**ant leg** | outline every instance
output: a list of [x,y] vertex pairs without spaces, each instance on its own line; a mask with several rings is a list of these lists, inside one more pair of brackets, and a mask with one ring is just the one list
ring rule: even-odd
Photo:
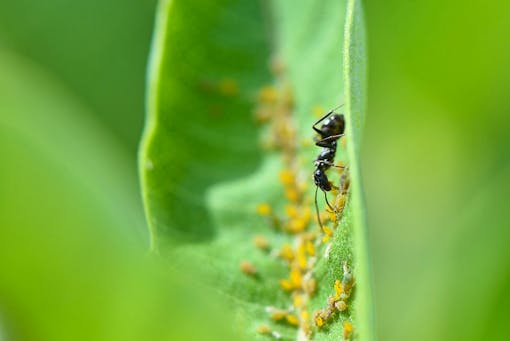
[[[338,134],[336,135],[332,135],[322,139],[318,141],[316,141],[315,145],[318,146],[328,148],[333,148],[333,146],[331,143],[335,140],[345,135],[343,134]],[[331,140],[334,140],[330,143],[324,143]]]
[[336,212],[336,211],[330,204],[327,198],[327,194],[325,190],[324,192],[325,200],[328,206],[331,210],[331,211]]
[[315,206],[316,210],[317,218],[318,221],[322,231],[324,232],[324,228],[321,221],[320,216],[319,208],[318,207],[317,198],[318,186],[316,186],[315,197]]
[[345,169],[346,167],[347,166],[343,166],[337,165],[333,163],[326,161],[321,161],[325,164],[331,167],[339,168],[341,169]]

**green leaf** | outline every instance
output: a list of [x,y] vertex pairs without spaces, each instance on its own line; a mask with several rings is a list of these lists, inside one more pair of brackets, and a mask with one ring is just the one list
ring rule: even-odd
[[[137,195],[136,178],[131,175],[128,152],[62,84],[43,69],[2,48],[0,55],[0,152],[4,161],[0,169],[0,340],[191,340],[224,340],[229,337],[207,292],[198,292],[193,283],[179,278],[146,255],[140,241],[144,226],[142,206]],[[192,328],[200,322],[204,329]]]
[[[3,45],[34,61],[54,74],[91,109],[93,114],[122,140],[132,153],[132,163],[135,163],[135,156],[142,123],[144,74],[155,5],[155,0],[140,1],[136,0],[112,0],[108,1],[96,0],[74,2],[71,7],[66,1],[58,0],[39,1],[35,0],[23,0],[14,2],[0,1],[0,39]],[[133,166],[133,177],[136,174]]]
[[[347,124],[346,148],[339,146],[336,159],[348,165],[351,184],[346,205],[332,239],[321,244],[322,234],[317,223],[309,223],[309,229],[317,239],[315,265],[306,269],[317,281],[317,291],[312,295],[305,294],[310,324],[313,311],[327,307],[328,296],[334,294],[334,282],[345,278],[343,263],[354,274],[356,283],[345,312],[333,314],[322,328],[311,327],[314,339],[340,338],[343,332],[343,322],[352,321],[355,340],[373,340],[371,297],[362,189],[358,167],[365,100],[365,40],[361,6],[358,1],[282,1],[262,2],[225,0],[213,2],[176,0],[160,2],[153,45],[147,97],[148,112],[145,132],[140,151],[140,173],[147,217],[151,232],[153,249],[168,259],[170,265],[184,273],[193,273],[195,280],[217,289],[235,308],[238,318],[235,324],[241,332],[253,337],[258,326],[266,324],[287,339],[306,339],[301,321],[299,331],[288,323],[271,321],[266,307],[287,308],[293,304],[290,294],[281,289],[280,280],[289,277],[289,265],[281,259],[258,250],[252,243],[254,235],[264,235],[276,254],[284,243],[296,243],[305,235],[281,232],[283,225],[273,229],[266,217],[257,216],[255,208],[261,203],[269,203],[276,217],[282,221],[286,207],[290,202],[279,179],[279,173],[286,168],[298,174],[297,182],[307,184],[303,199],[297,199],[300,213],[313,210],[313,161],[320,149],[310,146],[314,135],[311,127],[317,119],[312,112],[313,107],[332,108],[343,103]],[[273,87],[282,110],[274,110],[269,127],[258,127],[252,115],[263,103],[257,94],[267,84]],[[285,137],[281,130],[271,133],[276,126],[277,113],[289,109],[292,114],[283,121],[296,134]],[[264,150],[260,145],[272,138],[273,142],[297,144],[298,148]],[[250,261],[257,270],[257,276],[248,276],[239,269],[241,261]],[[340,177],[330,170],[330,179],[338,186]],[[292,94],[292,104],[285,102],[286,87]],[[308,140],[308,147],[300,143]]]

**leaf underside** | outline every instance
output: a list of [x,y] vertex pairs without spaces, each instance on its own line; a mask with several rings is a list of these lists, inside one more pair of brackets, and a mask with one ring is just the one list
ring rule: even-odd
[[[343,103],[347,122],[346,147],[338,149],[336,159],[349,166],[351,192],[331,244],[329,256],[324,258],[325,245],[320,246],[313,274],[317,281],[317,291],[308,303],[307,309],[310,313],[325,306],[336,279],[342,278],[342,263],[347,262],[352,268],[356,283],[349,311],[338,314],[323,328],[314,330],[313,339],[328,339],[342,335],[342,322],[349,319],[354,325],[354,339],[371,340],[369,272],[367,266],[362,197],[357,166],[364,100],[364,34],[360,5],[354,1],[262,1],[161,1],[153,46],[148,88],[148,115],[140,155],[140,169],[143,193],[154,249],[169,259],[173,267],[192,272],[204,283],[218,289],[240,312],[236,324],[241,331],[253,337],[258,326],[266,323],[286,339],[297,339],[296,326],[270,320],[265,310],[267,306],[286,308],[292,304],[291,298],[280,286],[280,279],[288,277],[289,269],[285,263],[257,249],[252,242],[254,235],[264,235],[274,249],[285,243],[293,243],[295,236],[272,228],[267,219],[256,214],[255,207],[261,203],[269,203],[278,216],[283,214],[286,201],[278,175],[287,166],[280,150],[264,150],[260,145],[269,128],[256,125],[253,116],[259,91],[265,86],[285,81],[291,87],[293,100],[292,121],[296,130],[296,141],[312,141],[313,133],[311,127],[317,119],[312,113],[313,107],[332,108]],[[314,146],[298,147],[294,155],[298,170],[309,184],[306,194],[311,200],[309,206],[313,209],[312,161],[320,150]],[[277,77],[267,67],[277,55],[286,70]],[[239,267],[240,261],[249,261],[258,271],[255,277],[242,273]],[[319,226],[314,222],[309,228],[315,230]],[[332,182],[339,178],[331,175]]]

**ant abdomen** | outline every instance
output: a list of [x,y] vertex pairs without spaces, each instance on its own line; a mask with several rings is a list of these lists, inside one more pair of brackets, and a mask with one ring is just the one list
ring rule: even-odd
[[324,191],[330,191],[332,188],[331,184],[323,169],[319,168],[317,169],[316,169],[313,175],[315,185]]

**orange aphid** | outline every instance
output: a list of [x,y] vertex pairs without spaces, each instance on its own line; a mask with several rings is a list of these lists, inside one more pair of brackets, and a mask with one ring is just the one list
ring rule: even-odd
[[271,58],[270,67],[270,69],[273,74],[273,75],[278,76],[282,75],[285,70],[285,64],[284,64],[282,59],[277,55],[276,55]]
[[228,78],[226,78],[221,80],[218,84],[218,90],[222,95],[229,96],[233,96],[238,94],[239,92],[239,87],[236,81],[232,79]]
[[303,284],[303,288],[306,293],[311,296],[312,295],[315,293],[316,289],[316,280],[313,278],[308,278],[304,280]]
[[342,147],[345,149],[347,144],[347,140],[346,139],[342,137],[341,139],[340,137],[340,142]]
[[260,123],[264,123],[268,122],[271,118],[273,114],[273,112],[271,108],[267,106],[262,106],[258,108],[257,108],[254,113],[255,120]]
[[257,274],[257,271],[254,265],[251,263],[247,261],[242,261],[240,264],[240,268],[243,273],[253,276]]
[[346,340],[348,340],[352,334],[353,330],[353,327],[351,322],[346,321],[344,322],[343,323],[343,338]]
[[263,236],[262,236],[259,235],[254,237],[253,242],[256,247],[262,250],[268,250],[269,248],[269,243],[267,239]]

